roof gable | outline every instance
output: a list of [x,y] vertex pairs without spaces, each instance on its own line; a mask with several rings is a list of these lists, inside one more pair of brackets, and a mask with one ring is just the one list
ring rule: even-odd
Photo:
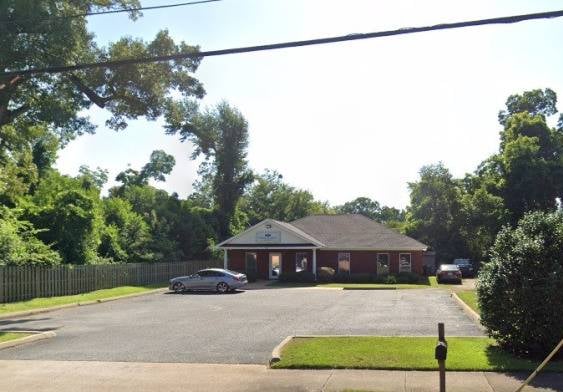
[[296,245],[300,245],[323,246],[323,244],[315,238],[288,223],[278,221],[271,219],[267,219],[232,237],[217,245],[219,247],[223,247],[247,245],[255,245],[262,246],[269,245],[273,246]]

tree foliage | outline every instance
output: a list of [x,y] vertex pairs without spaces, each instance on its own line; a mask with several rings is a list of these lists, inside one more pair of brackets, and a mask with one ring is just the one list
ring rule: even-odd
[[20,219],[17,212],[4,207],[0,207],[0,265],[55,265],[61,263],[61,258],[59,254],[48,245],[41,241],[37,236],[40,231],[34,228],[30,222]]
[[449,171],[443,164],[425,166],[420,171],[420,180],[409,184],[411,204],[408,209],[408,222],[406,228],[406,233],[420,240],[424,243],[431,246],[436,252],[437,260],[442,263],[449,262],[463,251],[463,242],[460,230],[460,193],[458,184]]
[[505,227],[499,234],[492,249],[492,260],[485,265],[480,273],[477,287],[482,324],[487,328],[489,334],[503,347],[517,354],[542,358],[553,349],[563,337],[563,264],[563,213],[532,212],[524,216],[515,228]]
[[[104,109],[111,115],[105,124],[114,129],[123,129],[129,120],[143,116],[150,121],[159,118],[169,100],[173,100],[171,92],[176,91],[181,97],[201,97],[205,94],[202,85],[190,75],[198,68],[200,59],[183,59],[172,61],[129,65],[60,74],[38,74],[30,77],[16,76],[7,77],[0,81],[0,127],[11,125],[21,130],[36,124],[44,124],[65,143],[77,135],[94,132],[94,125],[81,113],[94,105]],[[77,1],[49,0],[9,0],[0,3],[0,18],[9,22],[0,24],[1,69],[5,71],[61,65],[116,60],[126,58],[176,54],[182,52],[197,52],[198,48],[182,42],[175,44],[166,30],[160,31],[150,43],[129,37],[124,37],[103,47],[97,45],[94,35],[87,30],[86,17],[64,17],[91,11],[100,11],[123,7],[130,8],[139,6],[139,0],[81,0]],[[129,15],[133,20],[141,16],[139,12],[132,10]]]
[[225,239],[232,233],[231,223],[235,215],[238,201],[243,194],[246,188],[253,181],[253,175],[248,166],[247,157],[248,137],[248,126],[247,122],[240,112],[224,101],[213,108],[200,112],[197,106],[189,100],[181,104],[171,104],[166,116],[168,133],[173,134],[179,133],[182,140],[187,140],[193,143],[195,147],[193,158],[202,155],[206,159],[212,186],[213,200],[217,215],[219,239]]
[[255,224],[262,220],[269,218],[287,222],[295,220],[311,214],[321,214],[330,212],[331,210],[328,204],[315,200],[312,194],[305,190],[297,189],[283,182],[283,176],[276,171],[270,170],[266,170],[262,175],[255,175],[255,180],[243,197],[241,204],[241,209],[248,217],[249,224]]

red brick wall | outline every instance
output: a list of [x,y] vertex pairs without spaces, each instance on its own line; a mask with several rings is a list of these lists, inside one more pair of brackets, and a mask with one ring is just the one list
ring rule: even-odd
[[[228,268],[235,271],[245,272],[245,252],[257,252],[257,257],[258,277],[262,279],[268,279],[269,257],[269,253],[282,253],[282,273],[295,272],[295,258],[297,252],[304,252],[308,254],[308,262],[307,271],[312,272],[312,251],[302,250],[249,250],[236,249],[232,250],[228,250]],[[423,274],[423,251],[398,252],[378,251],[348,251],[344,250],[342,251],[351,253],[351,273],[376,273],[376,267],[377,253],[390,253],[390,273],[398,273],[399,269],[399,253],[411,253],[411,269],[413,273]],[[317,268],[325,266],[333,268],[337,270],[338,251],[327,251],[317,250]]]
[[245,254],[248,252],[255,252],[257,256],[258,277],[262,279],[268,279],[269,259],[269,253],[281,253],[282,261],[282,273],[295,272],[295,263],[296,253],[301,252],[308,254],[308,260],[307,269],[310,273],[312,270],[312,251],[308,250],[264,250],[260,249],[254,250],[245,250],[233,249],[227,251],[228,263],[228,269],[240,272],[245,272]]
[[[342,250],[342,252],[351,252],[350,273],[376,273],[376,267],[377,253],[388,253],[390,256],[390,273],[399,273],[399,253],[411,253],[411,271],[422,275],[423,271],[422,251],[399,252],[385,251],[350,251]],[[317,250],[317,269],[324,266],[337,269],[338,251],[329,251]]]

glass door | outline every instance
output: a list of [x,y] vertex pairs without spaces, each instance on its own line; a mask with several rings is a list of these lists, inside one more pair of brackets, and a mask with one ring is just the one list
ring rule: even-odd
[[281,272],[282,264],[282,257],[281,253],[269,253],[269,279],[278,279]]

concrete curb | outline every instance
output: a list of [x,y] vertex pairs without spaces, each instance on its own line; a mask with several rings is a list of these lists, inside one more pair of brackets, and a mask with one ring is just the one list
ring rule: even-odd
[[457,302],[462,308],[467,315],[474,321],[478,324],[479,327],[483,329],[484,328],[481,324],[481,320],[480,315],[476,312],[468,305],[454,292],[452,292],[451,295]]
[[273,364],[278,363],[281,359],[281,352],[284,346],[288,344],[294,337],[295,336],[287,336],[284,340],[273,349],[270,360],[269,359],[268,366],[271,368]]
[[25,344],[40,340],[51,338],[56,336],[56,332],[52,331],[39,332],[33,331],[1,331],[4,332],[31,333],[33,335],[26,336],[22,338],[10,340],[2,343],[0,343],[0,350]]
[[45,308],[40,308],[27,311],[14,312],[8,314],[0,315],[0,320],[11,319],[17,317],[21,317],[44,313],[62,309],[70,308],[79,306],[83,306],[97,304],[122,299],[130,298],[162,292],[168,291],[168,288],[160,288],[157,289],[139,293],[135,293],[114,297],[107,298],[103,299],[80,302],[61,305]]

